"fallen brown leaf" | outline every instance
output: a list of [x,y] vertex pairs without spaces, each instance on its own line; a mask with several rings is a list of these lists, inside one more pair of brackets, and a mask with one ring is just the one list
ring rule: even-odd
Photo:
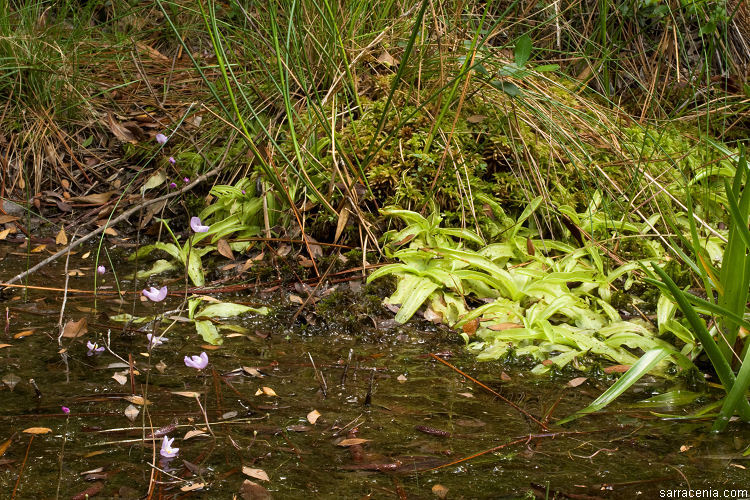
[[271,481],[267,473],[261,469],[254,468],[243,466],[242,470],[243,474],[258,480],[267,481]]
[[87,321],[85,317],[77,321],[71,320],[67,322],[63,328],[63,337],[68,338],[75,338],[80,337],[87,333]]
[[51,432],[53,431],[49,428],[43,427],[29,427],[31,428],[24,429],[22,432],[24,433],[37,435],[42,434],[46,434]]
[[271,500],[271,495],[269,491],[265,488],[259,484],[249,480],[245,480],[242,485],[240,489],[240,495],[243,500]]

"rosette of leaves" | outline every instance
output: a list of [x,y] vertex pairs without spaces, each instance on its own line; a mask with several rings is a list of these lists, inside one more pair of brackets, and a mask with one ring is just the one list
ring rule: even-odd
[[222,302],[206,297],[193,297],[188,300],[188,317],[165,317],[165,315],[156,315],[141,317],[131,315],[126,313],[116,315],[109,317],[113,321],[137,324],[142,324],[158,320],[163,322],[180,321],[194,324],[196,331],[204,341],[213,345],[219,345],[223,343],[222,331],[242,333],[248,333],[243,326],[222,321],[224,319],[237,317],[247,313],[252,313],[260,315],[268,315],[269,309],[264,306],[258,308],[230,302]]
[[[395,320],[404,323],[426,302],[425,317],[468,330],[476,335],[471,339],[464,333],[465,340],[481,360],[497,359],[513,349],[517,355],[527,355],[540,362],[534,372],[546,372],[553,366],[562,367],[574,361],[580,367],[586,355],[606,358],[618,364],[631,365],[638,361],[637,352],[660,348],[669,354],[671,361],[689,369],[693,364],[674,347],[644,325],[634,321],[623,321],[616,309],[609,304],[611,290],[621,278],[639,267],[637,263],[626,264],[608,272],[596,246],[576,248],[564,243],[540,239],[536,231],[522,226],[541,203],[540,197],[529,204],[512,227],[505,232],[503,241],[484,246],[479,236],[465,229],[442,228],[437,212],[426,218],[406,210],[387,209],[385,214],[401,218],[407,224],[404,229],[389,234],[389,256],[400,261],[382,267],[370,275],[369,281],[391,274],[397,277],[397,289],[385,302],[400,306]],[[662,374],[670,364],[665,360],[656,367]],[[481,245],[478,251],[466,245]]]
[[179,239],[170,228],[166,219],[156,219],[162,223],[172,237],[173,243],[158,242],[139,248],[128,260],[142,259],[156,250],[163,251],[172,257],[173,263],[162,259],[156,261],[150,270],[140,271],[136,276],[141,278],[176,268],[176,263],[180,264],[186,271],[190,279],[195,286],[202,286],[206,283],[202,263],[202,257],[216,248],[212,246],[196,246],[197,243],[211,234],[215,227],[205,233],[195,233],[189,236],[185,243],[180,243]]

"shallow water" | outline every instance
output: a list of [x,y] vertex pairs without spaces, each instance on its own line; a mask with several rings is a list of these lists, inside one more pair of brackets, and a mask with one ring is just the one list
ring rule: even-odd
[[[0,298],[0,312],[9,314],[8,331],[1,332],[0,365],[0,451],[0,497],[5,498],[71,498],[84,492],[101,497],[206,498],[263,498],[240,490],[246,478],[261,484],[276,498],[435,498],[432,488],[439,484],[448,489],[448,498],[513,498],[553,496],[555,491],[584,498],[657,498],[668,489],[705,488],[718,490],[750,488],[747,458],[740,455],[750,442],[750,429],[736,422],[720,437],[707,433],[710,423],[663,420],[626,404],[665,389],[658,383],[643,385],[605,413],[581,419],[565,427],[544,430],[509,405],[427,354],[442,353],[451,364],[476,378],[539,419],[552,410],[554,420],[585,406],[607,386],[591,380],[576,388],[566,387],[567,379],[536,379],[518,370],[505,369],[497,363],[477,363],[463,352],[458,336],[421,323],[414,327],[387,327],[392,324],[353,313],[351,294],[341,296],[341,310],[291,321],[297,306],[286,301],[283,291],[269,297],[244,292],[218,296],[221,300],[272,305],[270,317],[246,316],[235,322],[248,328],[249,334],[227,337],[220,349],[206,350],[191,324],[177,323],[167,335],[170,341],[147,354],[145,333],[152,331],[111,321],[108,316],[125,312],[143,315],[178,307],[181,298],[173,296],[158,304],[140,302],[132,292],[122,300],[85,293],[68,294],[65,320],[87,318],[89,331],[82,337],[57,339],[62,293],[57,291],[11,289]],[[180,451],[178,457],[166,463],[159,458],[160,439],[143,439],[153,431],[177,421],[170,433]],[[69,288],[92,290],[92,259],[80,260],[84,250],[72,256],[68,267],[84,274],[70,279]],[[57,263],[30,277],[29,285],[63,288],[63,262]],[[0,280],[17,274],[26,260],[8,245],[1,250]],[[182,357],[207,351],[211,364],[202,372],[185,366]],[[104,341],[110,329],[111,351],[87,357],[86,340]],[[264,470],[270,480],[252,479],[243,474],[243,467]],[[50,432],[32,436],[23,430],[35,427],[50,428]],[[340,446],[341,439],[368,439],[361,445]],[[99,284],[102,291],[115,284],[109,272]],[[132,422],[124,413],[131,404],[140,410]],[[313,425],[306,416],[315,409],[321,416]],[[678,415],[696,409],[661,409]],[[189,395],[174,392],[199,392],[201,404]],[[143,406],[133,396],[146,397],[150,404]],[[276,395],[263,394],[262,387],[271,388]],[[128,291],[133,286],[123,279],[121,286]],[[130,375],[130,358],[138,374]],[[133,271],[123,264],[120,273]],[[460,460],[493,449],[472,459]]]

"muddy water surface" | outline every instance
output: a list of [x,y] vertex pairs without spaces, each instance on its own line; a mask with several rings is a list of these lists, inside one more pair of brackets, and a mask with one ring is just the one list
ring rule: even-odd
[[[750,442],[749,428],[734,422],[727,433],[717,436],[707,433],[710,423],[657,419],[650,411],[686,414],[696,408],[635,408],[625,405],[666,389],[659,383],[643,385],[606,413],[581,419],[566,427],[544,429],[511,406],[427,354],[436,352],[457,368],[486,384],[540,420],[552,411],[552,421],[586,405],[607,386],[590,380],[575,388],[566,386],[570,378],[540,379],[495,363],[478,363],[464,352],[456,335],[422,324],[405,328],[391,324],[385,311],[377,318],[353,313],[356,300],[372,300],[346,290],[324,314],[309,313],[292,320],[297,307],[282,290],[268,297],[246,292],[218,295],[218,299],[272,307],[269,317],[247,315],[233,321],[248,332],[227,336],[219,349],[207,349],[191,324],[179,321],[167,332],[168,342],[148,352],[146,336],[154,326],[114,323],[109,317],[125,312],[141,316],[179,308],[182,299],[176,294],[159,304],[141,302],[133,292],[122,298],[77,292],[68,294],[63,321],[87,319],[86,334],[57,341],[62,292],[20,289],[7,290],[0,300],[0,378],[0,498],[109,498],[247,498],[435,498],[446,491],[449,498],[565,498],[658,498],[667,490],[701,488],[713,490],[750,489],[749,460],[741,454]],[[72,256],[68,268],[83,275],[70,277],[70,289],[93,290],[92,259],[81,260],[84,250]],[[28,285],[63,288],[64,267],[58,262],[30,277]],[[15,275],[27,261],[12,247],[3,247],[0,280]],[[158,428],[173,438],[179,455],[168,461],[160,457],[161,438],[149,437]],[[184,366],[183,356],[207,352],[210,365],[201,371]],[[109,333],[109,350],[89,356],[86,341],[105,345]],[[112,290],[115,283],[110,271],[98,285],[102,291]],[[168,282],[169,276],[153,277],[149,284]],[[121,277],[122,290],[133,290],[133,284]],[[40,435],[23,431],[42,427]],[[249,479],[261,487],[242,485]],[[133,272],[124,264],[119,273]]]

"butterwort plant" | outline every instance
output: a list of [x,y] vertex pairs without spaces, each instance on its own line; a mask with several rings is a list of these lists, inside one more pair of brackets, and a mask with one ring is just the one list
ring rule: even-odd
[[193,233],[186,242],[182,243],[169,226],[166,220],[158,219],[164,226],[173,239],[173,243],[159,242],[141,247],[137,252],[130,256],[129,260],[143,258],[155,250],[160,250],[168,254],[176,261],[184,266],[190,279],[195,286],[202,286],[206,283],[201,261],[202,255],[215,250],[215,246],[210,245],[195,247],[196,243],[209,235],[210,226],[204,225],[198,217],[192,217],[190,223],[191,229]]

